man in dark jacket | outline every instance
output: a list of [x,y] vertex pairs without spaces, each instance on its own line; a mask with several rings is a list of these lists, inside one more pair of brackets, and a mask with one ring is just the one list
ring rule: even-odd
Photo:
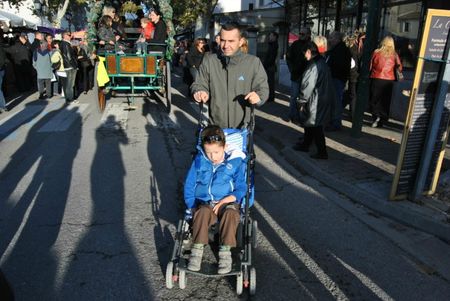
[[28,41],[25,34],[20,34],[22,35],[17,36],[14,44],[10,47],[5,49],[5,50],[13,64],[17,88],[19,92],[30,91],[32,86],[34,82],[32,75],[31,53]]
[[290,106],[289,119],[293,122],[298,122],[299,120],[296,101],[299,94],[300,84],[302,75],[306,68],[307,62],[304,56],[304,47],[306,43],[310,41],[311,37],[311,32],[309,28],[301,27],[299,34],[299,39],[293,42],[288,51],[286,58],[288,66],[291,76],[291,91]]
[[63,61],[64,70],[67,76],[63,80],[63,85],[64,95],[67,103],[74,102],[74,88],[77,71],[78,63],[76,54],[71,44],[71,33],[67,31],[62,34],[63,39],[61,43],[60,49]]
[[44,40],[43,34],[39,32],[35,32],[35,36],[33,42],[31,44],[30,49],[31,47],[31,52],[33,53],[40,48],[41,42],[42,41]]
[[324,58],[319,54],[317,46],[314,42],[308,42],[305,48],[305,57],[309,63],[303,75],[301,85],[298,101],[298,105],[303,124],[305,131],[303,142],[296,143],[293,148],[299,151],[308,152],[309,148],[313,141],[315,142],[318,152],[310,157],[320,159],[327,159],[328,157],[323,127],[331,120],[331,103],[335,101],[335,94],[332,76]]
[[275,97],[275,76],[277,68],[276,64],[277,60],[278,48],[278,33],[272,31],[269,35],[268,50],[264,59],[263,64],[267,74],[268,79],[269,91],[269,97],[267,101],[274,101]]
[[241,128],[246,126],[250,120],[250,104],[260,106],[267,100],[269,92],[266,73],[260,60],[255,56],[241,52],[240,48],[244,42],[239,24],[232,22],[223,25],[220,34],[220,42],[221,52],[216,54],[206,55],[203,60],[197,77],[195,81],[191,86],[191,91],[195,101],[209,104],[209,116],[211,123],[219,126],[223,128]]
[[342,126],[343,97],[346,82],[349,78],[351,66],[351,53],[343,41],[343,34],[337,31],[333,31],[329,36],[328,41],[329,50],[327,53],[327,63],[331,71],[336,92],[337,97],[336,102],[333,108],[332,124],[326,129],[331,130],[340,130]]

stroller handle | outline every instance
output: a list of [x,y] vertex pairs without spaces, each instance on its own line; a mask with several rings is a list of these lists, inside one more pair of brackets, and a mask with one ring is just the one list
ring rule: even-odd
[[[209,119],[207,115],[208,111],[204,109],[204,103],[200,101],[199,106],[199,111],[198,124],[201,129],[207,126],[209,121]],[[250,109],[251,109],[250,114],[250,121],[247,127],[250,132],[253,132],[255,125],[255,109],[256,105],[255,104],[251,104]]]

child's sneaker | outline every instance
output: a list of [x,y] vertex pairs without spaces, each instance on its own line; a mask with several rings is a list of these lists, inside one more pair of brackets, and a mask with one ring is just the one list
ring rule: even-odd
[[141,55],[143,53],[140,51],[136,51],[136,55]]
[[203,248],[199,248],[193,247],[191,250],[191,254],[189,259],[189,263],[188,264],[187,269],[193,271],[199,271],[201,267],[202,258],[203,252]]
[[227,250],[228,251],[219,251],[219,261],[218,274],[226,274],[230,272],[232,268],[232,262],[231,251]]

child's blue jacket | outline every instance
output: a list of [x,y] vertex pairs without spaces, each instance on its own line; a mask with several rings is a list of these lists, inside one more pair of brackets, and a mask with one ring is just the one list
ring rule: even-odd
[[232,195],[236,196],[236,203],[240,203],[246,194],[246,155],[241,151],[235,150],[230,153],[225,153],[225,160],[221,163],[215,166],[211,162],[204,153],[202,148],[198,147],[199,150],[190,168],[185,181],[184,190],[184,197],[187,208],[195,208],[199,203],[212,201],[217,202],[227,196]]

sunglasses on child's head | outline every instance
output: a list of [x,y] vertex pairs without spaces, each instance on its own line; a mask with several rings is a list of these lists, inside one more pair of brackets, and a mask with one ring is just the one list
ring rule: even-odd
[[202,142],[205,143],[219,142],[223,141],[223,138],[219,135],[209,135],[211,136],[206,136],[202,138]]

